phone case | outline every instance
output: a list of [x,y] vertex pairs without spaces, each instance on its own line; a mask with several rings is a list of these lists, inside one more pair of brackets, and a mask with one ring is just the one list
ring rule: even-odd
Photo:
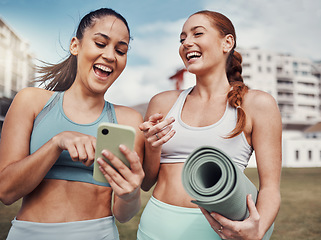
[[97,162],[97,158],[99,157],[105,160],[109,165],[113,166],[109,161],[109,160],[102,156],[101,152],[105,149],[110,151],[129,167],[131,166],[128,161],[123,154],[119,151],[119,145],[122,144],[126,146],[132,150],[134,149],[135,133],[136,133],[134,128],[130,126],[123,125],[111,123],[101,123],[97,130],[97,135],[95,155],[94,168],[93,173],[93,177],[96,181],[103,182],[108,182],[102,173],[99,169],[99,165]]

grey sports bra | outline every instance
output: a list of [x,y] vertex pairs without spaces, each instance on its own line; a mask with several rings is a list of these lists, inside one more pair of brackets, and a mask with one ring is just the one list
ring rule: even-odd
[[[102,122],[108,122],[117,123],[114,107],[112,104],[106,101],[103,111],[97,120],[89,124],[79,124],[71,121],[65,114],[62,107],[64,92],[55,92],[35,119],[30,142],[30,154],[32,154],[53,137],[59,133],[66,131],[74,131],[94,136],[96,137],[98,125]],[[73,162],[67,150],[63,151],[53,166],[45,176],[46,179],[55,179],[84,182],[104,186],[109,186],[111,185],[95,181],[92,176],[93,172],[93,164],[89,168],[80,162]]]

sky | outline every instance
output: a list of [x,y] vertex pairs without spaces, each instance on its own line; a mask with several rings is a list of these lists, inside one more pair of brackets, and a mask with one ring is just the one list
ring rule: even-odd
[[69,44],[82,17],[90,11],[103,7],[111,8],[123,15],[128,22],[133,40],[131,41],[127,65],[120,77],[106,93],[106,99],[114,103],[130,106],[148,102],[152,96],[162,91],[173,89],[173,82],[168,79],[179,69],[184,67],[178,53],[180,32],[185,21],[189,16],[197,11],[206,9],[220,12],[228,17],[234,24],[237,36],[237,46],[243,48],[251,48],[255,47],[277,53],[288,53],[294,56],[308,58],[312,60],[321,60],[321,0],[315,0],[196,0],[73,0],[0,0],[0,16],[15,32],[19,36],[30,44],[30,49],[36,58],[46,62],[55,63],[60,61],[68,55]]

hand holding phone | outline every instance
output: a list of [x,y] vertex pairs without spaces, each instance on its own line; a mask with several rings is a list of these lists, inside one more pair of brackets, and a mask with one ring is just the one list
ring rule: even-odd
[[97,136],[96,145],[94,166],[93,177],[96,181],[103,182],[107,182],[107,180],[99,169],[99,165],[96,158],[101,158],[105,160],[109,165],[113,166],[108,159],[107,159],[100,153],[105,149],[113,153],[117,157],[128,167],[130,167],[129,162],[119,149],[119,145],[122,144],[126,146],[131,150],[135,149],[134,148],[135,134],[136,133],[134,128],[130,126],[111,123],[101,123],[97,130]]

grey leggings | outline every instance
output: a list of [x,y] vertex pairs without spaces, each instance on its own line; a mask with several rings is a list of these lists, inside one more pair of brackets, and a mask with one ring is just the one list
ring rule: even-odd
[[89,239],[102,240],[119,240],[119,236],[117,228],[115,224],[114,217],[112,216],[98,219],[82,221],[71,222],[61,223],[38,223],[34,222],[22,221],[14,219],[12,222],[12,226],[7,237],[7,240],[74,240],[85,240]]

